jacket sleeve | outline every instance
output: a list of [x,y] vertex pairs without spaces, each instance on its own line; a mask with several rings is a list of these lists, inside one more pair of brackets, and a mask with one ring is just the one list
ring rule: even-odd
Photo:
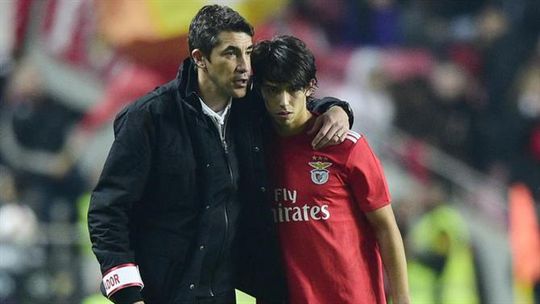
[[[143,194],[150,170],[152,153],[153,125],[149,112],[140,110],[128,110],[129,108],[119,113],[114,123],[114,130],[115,138],[98,182],[92,193],[88,215],[88,222],[92,249],[98,260],[103,274],[122,265],[134,265],[135,263],[132,247],[130,243],[129,228],[133,224],[130,216],[133,205],[140,200]],[[129,287],[116,292],[112,298],[115,303],[125,303],[126,300],[133,301],[141,298],[139,288]]]
[[342,108],[347,114],[349,118],[349,127],[352,128],[354,121],[354,114],[348,102],[332,97],[325,97],[321,99],[312,99],[308,104],[308,109],[312,112],[318,113],[320,114],[325,112],[329,109],[334,106],[338,106]]

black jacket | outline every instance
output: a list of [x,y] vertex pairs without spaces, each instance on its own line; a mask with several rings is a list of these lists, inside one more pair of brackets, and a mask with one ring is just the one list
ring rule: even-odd
[[[198,95],[196,72],[188,58],[184,63],[178,78],[146,95],[119,113],[114,124],[115,139],[98,183],[93,192],[88,217],[92,247],[104,272],[115,266],[126,263],[138,264],[145,287],[141,293],[146,303],[194,303],[197,297],[224,297],[223,303],[231,303],[227,299],[235,287],[264,299],[280,301],[286,296],[269,206],[265,204],[266,178],[259,124],[263,109],[262,103],[251,91],[246,98],[233,101],[227,128],[226,141],[222,141],[215,126],[202,111]],[[113,298],[116,303],[129,303],[142,297],[136,288],[129,288],[119,291]],[[320,111],[337,101],[318,102]]]

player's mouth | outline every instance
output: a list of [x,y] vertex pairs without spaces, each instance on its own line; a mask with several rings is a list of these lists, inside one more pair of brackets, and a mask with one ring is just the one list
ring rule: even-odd
[[276,115],[281,118],[285,119],[289,117],[292,113],[293,112],[285,111],[279,111],[281,112],[277,112]]

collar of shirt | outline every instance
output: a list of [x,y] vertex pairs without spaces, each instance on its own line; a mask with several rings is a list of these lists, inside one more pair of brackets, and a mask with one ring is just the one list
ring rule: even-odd
[[203,113],[211,118],[215,123],[221,127],[224,125],[226,120],[228,116],[228,114],[232,104],[232,99],[230,99],[228,103],[222,111],[216,112],[209,107],[208,106],[201,98],[199,98],[202,107]]

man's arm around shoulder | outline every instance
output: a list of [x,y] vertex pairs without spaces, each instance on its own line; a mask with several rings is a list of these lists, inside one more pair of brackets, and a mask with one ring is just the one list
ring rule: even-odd
[[310,134],[317,133],[312,142],[312,147],[315,149],[319,149],[331,145],[335,145],[344,141],[347,133],[353,125],[354,117],[352,110],[347,102],[331,97],[326,97],[324,98],[311,100],[308,105],[310,111],[322,114],[316,118],[315,122],[308,132]]

